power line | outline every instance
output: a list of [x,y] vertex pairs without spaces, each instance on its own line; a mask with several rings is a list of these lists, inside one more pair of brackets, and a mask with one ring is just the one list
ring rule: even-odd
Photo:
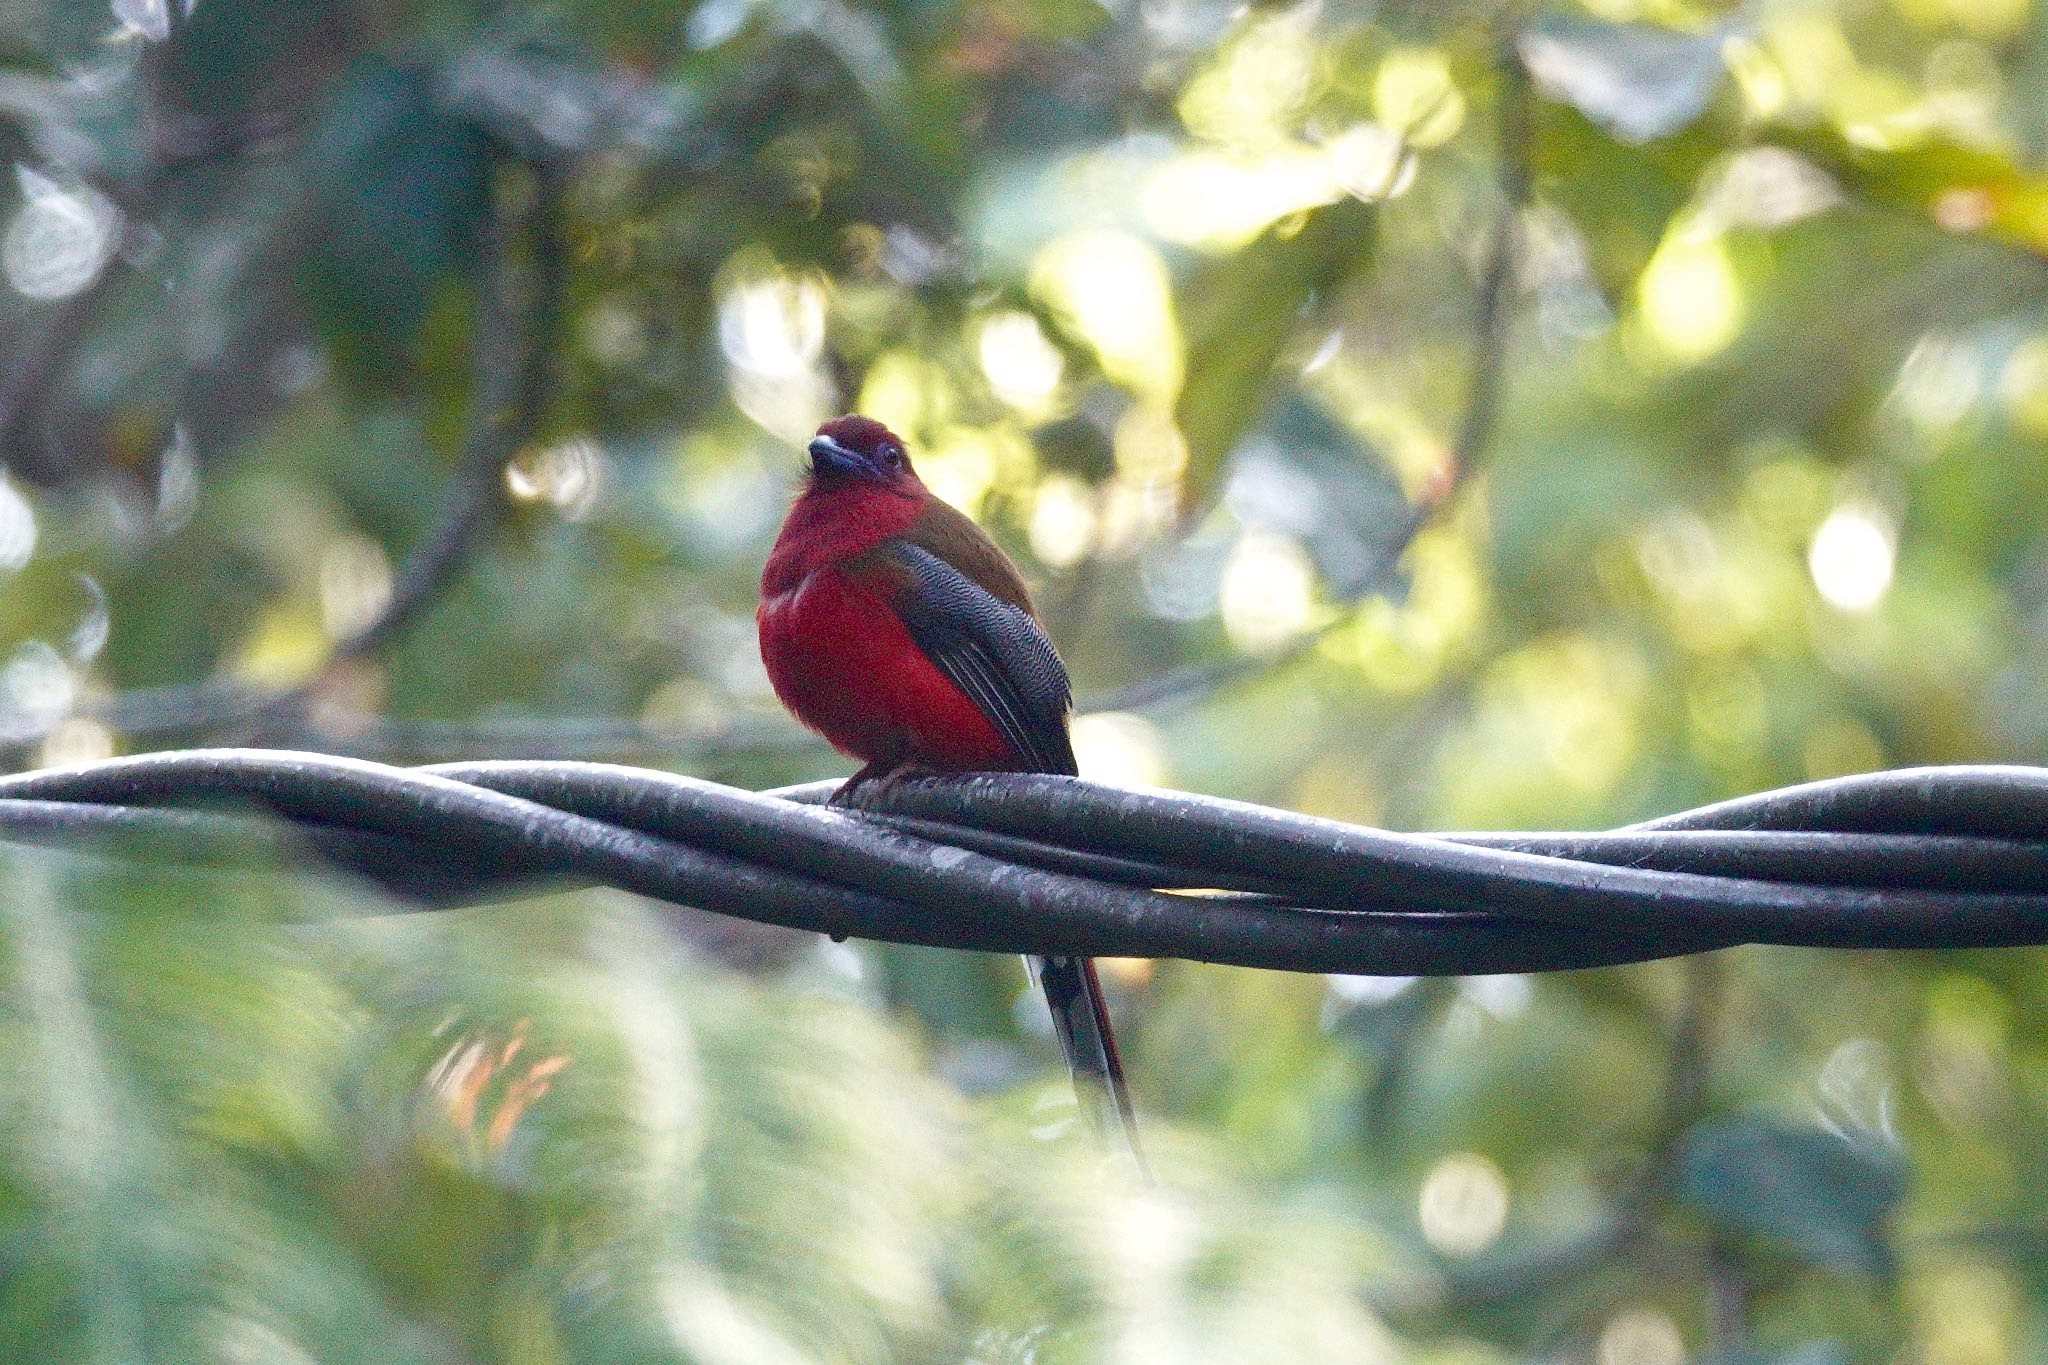
[[739,918],[844,936],[979,950],[1178,958],[1289,970],[1401,975],[1546,971],[1655,959],[1747,943],[1866,948],[1958,948],[2048,943],[2048,769],[1957,767],[1870,774],[1761,794],[1609,833],[1401,834],[1192,794],[1124,791],[1068,778],[999,774],[898,785],[858,812],[823,806],[831,783],[760,794],[671,773],[591,763],[512,761],[406,768],[290,751],[217,749],[153,754],[0,778],[0,838],[79,845],[203,869],[340,866],[424,907],[485,903],[551,885],[599,883]]

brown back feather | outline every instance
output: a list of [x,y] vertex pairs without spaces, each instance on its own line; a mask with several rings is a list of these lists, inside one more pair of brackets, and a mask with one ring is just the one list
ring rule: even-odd
[[934,496],[900,537],[946,562],[994,596],[1036,617],[1027,587],[1013,564],[978,525],[953,507]]

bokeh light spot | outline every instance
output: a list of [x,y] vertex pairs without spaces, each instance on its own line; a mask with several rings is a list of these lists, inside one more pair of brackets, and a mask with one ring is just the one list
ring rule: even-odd
[[1418,164],[1406,140],[1397,131],[1379,123],[1365,122],[1353,126],[1326,145],[1332,170],[1340,186],[1360,200],[1373,201],[1401,196],[1414,182]]
[[1656,249],[1638,281],[1638,296],[1648,336],[1665,354],[1683,363],[1706,359],[1729,344],[1740,330],[1744,311],[1739,282],[1720,238],[1688,229],[1675,231]]
[[28,563],[33,554],[37,540],[37,523],[31,507],[4,474],[0,472],[0,570],[11,571],[20,569]]
[[1440,51],[1426,48],[1398,48],[1384,58],[1374,78],[1371,95],[1374,114],[1380,122],[1400,131],[1406,142],[1419,147],[1434,147],[1448,141],[1464,125],[1466,102],[1451,77],[1448,61]]
[[1998,379],[1998,397],[2010,420],[2022,429],[2033,435],[2048,435],[2048,337],[2035,336],[2015,347],[2001,368]]
[[994,315],[982,324],[978,339],[978,357],[983,373],[997,397],[1012,407],[1035,417],[1048,414],[1064,370],[1064,358],[1043,332],[1036,318],[1026,312],[1010,311]]
[[648,323],[630,295],[622,292],[595,302],[578,321],[578,335],[585,348],[598,363],[609,368],[625,368],[641,363],[651,349]]
[[1117,422],[1112,438],[1115,463],[1121,476],[1137,485],[1175,484],[1186,468],[1188,453],[1186,438],[1167,411],[1153,406],[1133,405]]
[[1493,1244],[1504,1228],[1509,1206],[1509,1185],[1499,1166],[1480,1154],[1465,1152],[1444,1157],[1428,1173],[1421,1186],[1417,1212],[1423,1236],[1431,1247],[1450,1256],[1470,1256]]
[[1805,777],[1815,780],[1879,770],[1885,765],[1885,754],[1882,744],[1866,725],[1846,717],[1834,717],[1815,726],[1808,732],[1802,748],[1802,763]]
[[1940,1266],[1910,1283],[1910,1297],[1919,1327],[1917,1357],[1931,1365],[2001,1365],[2029,1357],[2033,1293],[2020,1290],[2006,1270],[1994,1265],[1962,1263]]
[[1892,1146],[1898,1142],[1894,1121],[1895,1088],[1890,1050],[1875,1038],[1858,1037],[1845,1040],[1830,1053],[1820,1068],[1816,1083],[1818,1116],[1823,1125],[1851,1142]]
[[0,668],[0,738],[17,741],[42,736],[71,709],[78,692],[78,677],[56,649],[42,640],[29,640],[20,645]]
[[1377,976],[1333,973],[1325,975],[1330,994],[1349,1005],[1367,1005],[1383,1003],[1400,995],[1414,986],[1419,979],[1411,976]]
[[307,609],[295,603],[280,603],[263,612],[233,661],[232,672],[235,677],[260,686],[292,687],[313,676],[329,655],[331,642],[320,619]]
[[45,734],[37,754],[37,765],[43,767],[61,767],[99,761],[113,756],[116,748],[114,735],[104,724],[85,717],[71,716],[57,722]]
[[54,300],[80,292],[97,277],[117,243],[119,213],[102,197],[82,188],[68,188],[24,165],[16,170],[25,201],[0,239],[0,270],[19,293],[40,300]]
[[1964,418],[1983,394],[1985,384],[1983,367],[1974,348],[1963,339],[1936,333],[1922,337],[1902,365],[1890,399],[1913,423],[1930,433],[1940,433]]
[[720,345],[732,367],[731,388],[735,401],[747,416],[781,439],[798,443],[810,434],[831,405],[832,389],[816,368],[823,351],[828,303],[823,283],[811,275],[794,275],[758,258],[745,261],[733,271],[734,279],[722,292],[719,308]]
[[1099,957],[1094,960],[1103,979],[1131,989],[1138,989],[1148,984],[1155,973],[1157,965],[1153,959],[1130,957]]
[[911,351],[892,350],[875,359],[864,378],[856,409],[912,440],[919,432],[947,421],[952,416],[954,395],[945,370]]
[[1164,240],[1218,250],[1239,248],[1278,221],[1349,195],[1368,202],[1398,197],[1414,184],[1418,162],[1401,132],[1383,123],[1364,120],[1316,145],[1286,138],[1252,150],[1197,149],[1169,159],[1146,176],[1139,196],[1146,227]]
[[1140,715],[1124,712],[1102,712],[1077,716],[1072,725],[1072,740],[1080,771],[1092,781],[1120,787],[1159,787],[1168,784],[1168,769],[1165,747],[1157,727]]
[[1533,996],[1533,988],[1528,977],[1522,974],[1507,973],[1465,977],[1460,984],[1461,997],[1496,1020],[1507,1021],[1520,1017],[1527,1011]]
[[1300,14],[1282,11],[1245,25],[1212,63],[1189,82],[1177,106],[1186,127],[1196,135],[1214,142],[1244,144],[1277,137],[1294,119],[1310,89],[1314,75],[1313,31]]
[[1040,253],[1032,269],[1033,287],[1098,354],[1104,373],[1145,396],[1168,401],[1178,392],[1182,377],[1182,344],[1175,318],[1170,279],[1165,265],[1151,246],[1131,235],[1112,231],[1086,231],[1057,238]]
[[1892,582],[1895,552],[1895,531],[1885,511],[1865,503],[1846,503],[1831,511],[1814,535],[1808,554],[1809,569],[1817,592],[1829,604],[1846,611],[1869,611],[1883,600]]
[[720,306],[720,342],[729,360],[740,368],[771,376],[783,376],[803,372],[816,362],[822,350],[825,325],[825,295],[817,281],[778,273],[741,282],[727,293]]
[[1598,1365],[1683,1365],[1686,1355],[1682,1336],[1670,1317],[1657,1309],[1634,1308],[1616,1314],[1600,1332],[1596,1355]]
[[167,533],[179,530],[188,523],[198,506],[201,488],[200,464],[197,450],[185,426],[180,423],[173,425],[170,438],[158,461],[156,500],[153,517],[158,530]]
[[[122,35],[137,37],[152,41],[163,41],[170,36],[172,22],[171,13],[171,0],[111,0],[111,11],[114,18],[122,27]],[[189,12],[193,0],[183,0],[183,8]]]
[[1784,71],[1762,47],[1743,37],[1733,36],[1723,44],[1723,54],[1745,109],[1752,118],[1762,122],[1773,119],[1783,112],[1789,102],[1791,92]]
[[1226,630],[1237,647],[1254,653],[1275,648],[1307,629],[1315,615],[1314,572],[1305,548],[1293,537],[1254,529],[1241,536],[1226,562],[1220,589],[1219,605]]
[[951,429],[926,452],[913,459],[923,480],[938,498],[961,510],[973,515],[1004,476],[1006,462],[1001,445],[990,433],[968,428]]
[[1097,501],[1086,484],[1069,476],[1053,475],[1042,481],[1034,493],[1028,534],[1034,554],[1049,567],[1064,568],[1079,562],[1096,545],[1098,533]]
[[588,518],[602,483],[605,456],[595,442],[580,437],[548,446],[522,450],[507,464],[504,477],[509,493],[519,501],[542,501],[553,507],[567,520],[580,521]]
[[393,572],[389,559],[380,545],[364,537],[344,536],[331,543],[321,555],[318,576],[319,596],[323,628],[330,639],[345,639],[372,625],[390,602],[393,585]]

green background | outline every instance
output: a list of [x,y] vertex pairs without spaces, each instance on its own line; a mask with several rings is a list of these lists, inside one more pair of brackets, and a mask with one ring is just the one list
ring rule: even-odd
[[[849,770],[776,707],[752,644],[755,579],[816,422],[858,408],[900,430],[924,474],[1023,563],[1078,684],[1083,771],[1408,829],[1601,827],[1806,778],[1913,763],[2048,761],[2048,178],[2048,14],[2023,0],[1588,0],[1584,5],[766,0],[527,4],[11,0],[0,22],[0,499],[0,743],[16,768],[197,743],[257,742],[403,761],[536,755],[637,761],[756,788]],[[1119,1362],[2048,1360],[2048,1043],[2038,954],[1769,951],[1542,978],[1338,980],[1164,963],[1107,967],[1160,1185],[1134,1190],[1100,1169],[1014,961],[799,937],[595,891],[442,915],[385,918],[376,892],[284,867],[226,879],[25,848],[0,858],[0,1358],[43,1361]]]

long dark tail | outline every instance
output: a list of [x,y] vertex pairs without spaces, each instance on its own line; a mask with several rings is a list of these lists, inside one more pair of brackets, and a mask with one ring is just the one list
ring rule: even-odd
[[1100,980],[1093,960],[1085,957],[1026,957],[1027,966],[1050,1006],[1055,1032],[1074,1083],[1078,1100],[1111,1150],[1127,1156],[1142,1179],[1150,1178],[1121,1061],[1111,1028]]

